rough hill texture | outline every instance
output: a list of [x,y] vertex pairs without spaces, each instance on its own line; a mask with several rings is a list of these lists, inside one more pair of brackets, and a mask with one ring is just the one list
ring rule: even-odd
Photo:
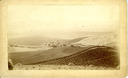
[[12,60],[14,64],[19,63],[23,64],[36,63],[36,62],[49,60],[58,58],[71,55],[80,51],[87,49],[89,47],[57,47],[59,48],[55,48],[48,50],[42,51],[44,50],[35,51],[25,52],[13,53],[9,53],[9,58],[12,59]]
[[[84,66],[89,65],[105,67],[110,67],[114,68],[119,66],[120,62],[119,59],[119,53],[116,49],[118,48],[114,46],[117,46],[118,42],[118,38],[116,34],[99,34],[95,35],[92,35],[87,37],[83,37],[75,39],[69,40],[57,39],[43,38],[31,38],[15,39],[10,41],[14,44],[32,45],[39,45],[45,43],[43,42],[58,41],[62,43],[69,43],[73,44],[73,47],[71,46],[58,47],[44,51],[42,50],[26,52],[18,53],[9,53],[9,58],[13,60],[14,65],[18,63],[20,63],[26,65],[61,65],[65,65]],[[83,46],[78,46],[78,44],[80,44]],[[75,47],[74,45],[75,43]],[[77,47],[76,45],[77,43]]]
[[90,45],[105,45],[113,42],[117,42],[117,35],[115,34],[102,34],[104,35],[99,35],[91,36],[82,40],[75,43],[72,44],[77,44]]
[[106,47],[95,47],[91,48],[84,50],[72,55],[60,58],[47,61],[35,63],[32,64],[37,64],[52,65],[71,65],[69,64],[74,65],[84,65],[82,66],[87,65],[101,66],[110,67],[117,67],[119,64],[119,59],[118,54],[114,48]]

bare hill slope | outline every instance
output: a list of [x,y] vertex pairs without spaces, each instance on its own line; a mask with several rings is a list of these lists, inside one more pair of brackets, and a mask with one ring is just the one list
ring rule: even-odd
[[117,40],[117,35],[115,34],[104,34],[100,35],[97,35],[91,36],[87,38],[81,40],[75,43],[72,44],[77,44],[90,45],[107,45],[107,44],[115,42],[116,44]]

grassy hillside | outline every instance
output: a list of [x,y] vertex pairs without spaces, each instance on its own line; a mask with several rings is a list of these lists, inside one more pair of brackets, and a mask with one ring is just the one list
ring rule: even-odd
[[86,49],[87,48],[89,47],[57,47],[59,48],[54,48],[49,50],[41,51],[43,50],[35,51],[27,52],[13,53],[9,53],[9,58],[13,60],[12,61],[14,64],[19,63],[23,64],[36,63],[36,62],[49,60],[59,58],[71,55],[78,52]]
[[[10,45],[11,44],[14,44],[23,45],[22,48],[24,49],[19,49],[20,51],[22,50],[22,52],[18,52],[15,48],[18,48],[20,47],[18,46],[14,48],[10,47],[9,48],[15,49],[15,52],[9,53],[9,59],[11,59],[14,64],[20,63],[26,65],[64,65],[68,66],[70,64],[76,66],[87,66],[92,65],[98,67],[108,67],[113,68],[118,67],[120,62],[119,59],[119,55],[117,50],[118,42],[118,38],[116,34],[106,33],[108,34],[99,34],[91,35],[87,37],[82,37],[74,39],[59,39],[55,38],[39,37],[28,37],[14,38],[9,40]],[[42,44],[44,43],[48,43],[51,42],[58,42],[62,44],[67,44],[69,45],[64,46],[62,46],[52,47],[51,49],[43,50]],[[47,45],[43,45],[44,46],[46,47],[50,47]],[[29,48],[30,48],[30,45],[32,45],[30,50]],[[26,47],[27,45],[27,49],[29,50],[26,50]],[[83,46],[78,46],[78,45],[82,45]],[[37,49],[37,48],[41,48],[42,49]],[[32,49],[34,47],[35,50]],[[71,45],[70,46],[69,44],[73,44]],[[38,45],[37,46],[37,47],[34,46]]]
[[34,63],[37,64],[52,65],[68,65],[70,64],[77,65],[81,66],[80,65],[84,66],[89,65],[97,66],[112,67],[116,68],[119,64],[120,63],[119,60],[119,54],[115,51],[118,51],[114,48],[108,47],[103,47],[97,46],[99,47],[95,47],[89,48],[87,49],[76,53],[72,55],[56,59],[50,60],[49,61]]

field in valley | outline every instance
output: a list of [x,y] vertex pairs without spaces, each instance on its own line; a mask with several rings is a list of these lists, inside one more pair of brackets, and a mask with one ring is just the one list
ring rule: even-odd
[[[16,70],[44,70],[51,69],[49,70],[56,69],[93,69],[101,70],[114,69],[119,69],[120,61],[119,57],[118,46],[116,38],[117,38],[115,34],[99,34],[101,35],[97,35],[91,36],[78,38],[70,40],[60,39],[61,40],[55,39],[41,38],[34,42],[34,41],[29,38],[28,37],[25,41],[23,38],[21,39],[20,40],[15,39],[10,42],[10,44],[14,44],[13,45],[9,47],[9,56],[8,56],[12,63],[13,63],[14,67],[13,69]],[[17,41],[19,40],[19,44]]]

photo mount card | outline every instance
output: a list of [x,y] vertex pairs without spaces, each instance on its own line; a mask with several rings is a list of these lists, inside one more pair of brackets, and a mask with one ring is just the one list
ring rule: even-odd
[[30,77],[37,77],[41,76],[50,77],[125,77],[127,72],[127,36],[127,18],[126,20],[127,9],[126,0],[76,0],[72,1],[56,0],[58,1],[52,0],[45,1],[41,0],[34,0],[36,1],[30,0],[26,1],[18,0],[2,0],[0,3],[0,53],[1,57],[0,58],[0,76],[17,77],[15,76]]

